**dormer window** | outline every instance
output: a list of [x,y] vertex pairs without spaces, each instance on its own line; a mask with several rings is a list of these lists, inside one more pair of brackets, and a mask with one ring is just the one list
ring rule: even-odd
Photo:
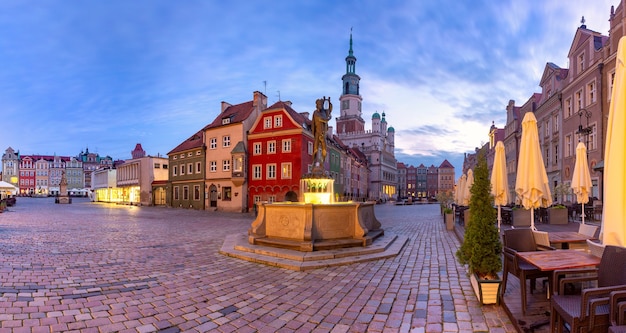
[[229,117],[225,118],[223,118],[222,121],[222,125],[229,124],[231,123],[231,118]]

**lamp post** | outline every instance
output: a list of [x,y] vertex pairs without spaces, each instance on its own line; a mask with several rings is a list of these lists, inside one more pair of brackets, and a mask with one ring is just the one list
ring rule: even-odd
[[[581,134],[585,136],[585,143],[587,150],[587,156],[588,154],[588,144],[589,136],[592,132],[592,128],[589,124],[589,120],[592,116],[592,112],[586,109],[582,108],[581,108],[578,113],[579,117],[579,126],[577,131],[576,132],[579,136],[579,142],[581,138]],[[582,119],[583,115],[586,119],[586,127],[583,127],[582,123]]]

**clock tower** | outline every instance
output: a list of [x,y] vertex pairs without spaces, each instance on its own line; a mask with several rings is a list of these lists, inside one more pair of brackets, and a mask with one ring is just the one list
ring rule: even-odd
[[337,133],[340,135],[343,134],[363,132],[365,123],[361,116],[361,112],[362,98],[359,93],[360,81],[360,77],[356,74],[355,69],[356,58],[353,53],[352,42],[352,31],[350,34],[350,40],[349,55],[345,58],[346,64],[346,72],[342,77],[342,94],[339,99],[340,103],[340,116],[336,118]]

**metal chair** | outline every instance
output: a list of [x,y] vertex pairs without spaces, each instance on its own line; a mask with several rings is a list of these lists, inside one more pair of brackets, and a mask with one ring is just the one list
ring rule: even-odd
[[503,252],[504,258],[502,287],[502,296],[505,293],[508,279],[508,274],[510,273],[519,278],[520,283],[522,310],[525,316],[527,303],[526,288],[526,280],[530,279],[530,291],[533,292],[535,288],[537,278],[550,278],[550,272],[544,272],[540,270],[535,266],[518,258],[516,252],[523,252],[555,249],[545,246],[537,245],[533,234],[533,230],[529,229],[510,229],[503,232]]
[[[626,290],[626,248],[615,246],[606,246],[598,268],[589,268],[565,270],[558,270],[554,272],[555,282],[558,277],[563,277],[558,282],[558,294],[552,295],[551,300],[551,332],[562,332],[564,324],[568,323],[570,332],[607,332],[609,324],[609,296],[611,292],[616,291]],[[566,284],[593,281],[597,282],[597,287],[583,289],[580,295],[564,295]]]

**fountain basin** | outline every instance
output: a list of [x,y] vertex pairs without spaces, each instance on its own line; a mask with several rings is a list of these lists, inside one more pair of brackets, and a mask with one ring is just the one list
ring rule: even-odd
[[263,245],[291,249],[308,252],[318,250],[371,245],[374,239],[384,234],[381,224],[377,219],[374,213],[375,202],[355,202],[320,204],[305,203],[260,203],[257,207],[257,215],[248,232],[248,243],[255,245]]

